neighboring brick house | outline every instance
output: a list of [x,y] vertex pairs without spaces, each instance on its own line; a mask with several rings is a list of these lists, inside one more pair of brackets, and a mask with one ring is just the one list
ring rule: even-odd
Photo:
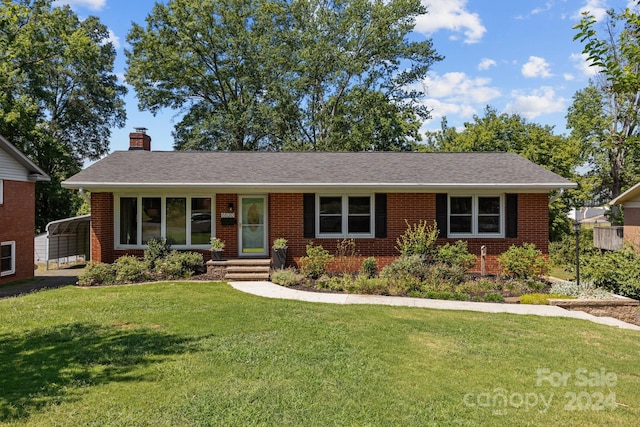
[[226,242],[225,258],[246,257],[267,258],[271,256],[271,245],[276,238],[283,237],[289,241],[288,262],[293,264],[304,255],[307,243],[313,241],[334,253],[338,242],[344,238],[355,239],[357,252],[363,257],[375,256],[382,267],[397,256],[396,240],[406,229],[406,222],[437,221],[440,232],[439,244],[461,240],[468,241],[470,251],[478,256],[482,245],[486,246],[488,271],[497,272],[496,257],[512,245],[530,241],[546,254],[548,250],[548,193],[555,189],[576,187],[573,183],[515,154],[507,153],[325,152],[152,152],[150,136],[140,132],[131,133],[130,151],[115,152],[62,183],[64,187],[89,190],[91,194],[92,230],[92,261],[112,262],[123,254],[142,254],[147,240],[153,237],[172,237],[175,249],[200,250],[208,257],[209,237],[215,235]]
[[619,205],[623,207],[624,222],[623,225],[623,238],[624,242],[631,244],[636,250],[640,249],[640,183],[638,183],[614,199],[609,203],[612,205]]
[[35,181],[48,181],[49,177],[14,146],[0,135],[0,286],[16,280],[34,278],[35,199]]

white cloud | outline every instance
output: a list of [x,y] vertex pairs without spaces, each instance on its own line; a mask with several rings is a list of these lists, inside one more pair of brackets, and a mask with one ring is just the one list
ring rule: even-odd
[[581,19],[583,13],[587,12],[589,14],[594,16],[597,21],[602,20],[606,15],[608,8],[605,0],[586,0],[586,4],[578,10],[578,12],[574,15],[574,19]]
[[587,58],[589,57],[585,54],[571,54],[570,59],[574,64],[574,68],[578,70],[580,74],[586,77],[592,77],[596,75],[600,72],[600,68],[596,66],[592,66],[590,61]]
[[108,33],[109,35],[107,39],[107,42],[111,42],[113,46],[116,50],[120,48],[121,46],[119,37],[110,29],[109,28]]
[[106,0],[54,0],[54,6],[69,5],[73,8],[77,7],[81,7],[96,11],[103,9],[106,3]]
[[549,70],[549,65],[544,58],[539,57],[535,56],[530,56],[528,62],[523,65],[521,69],[522,75],[526,78],[532,78],[537,77],[546,78],[553,77]]
[[562,112],[566,110],[566,99],[561,97],[557,97],[552,87],[542,87],[539,89],[534,90],[527,94],[520,91],[514,91],[511,95],[514,100],[506,105],[505,111],[512,113],[516,113],[528,119],[533,119],[544,114]]
[[420,16],[416,20],[416,24],[415,31],[425,34],[431,34],[442,29],[463,33],[465,38],[464,42],[470,44],[477,43],[483,36],[486,30],[478,14],[469,12],[466,8],[467,0],[422,0],[423,5],[427,7],[428,13]]
[[450,101],[464,102],[469,103],[484,104],[500,96],[500,91],[493,87],[489,86],[491,79],[487,78],[471,78],[462,72],[451,72],[440,76],[433,74],[427,77],[423,82],[427,89],[427,96],[435,98],[444,98]]
[[575,79],[575,76],[573,74],[569,73],[564,73],[563,76],[564,80],[567,81],[571,81]]
[[531,14],[534,15],[545,12],[549,10],[553,7],[553,2],[546,2],[545,6],[536,8],[531,11]]
[[496,66],[496,61],[493,60],[488,58],[483,58],[478,66],[478,70],[486,70],[493,66]]

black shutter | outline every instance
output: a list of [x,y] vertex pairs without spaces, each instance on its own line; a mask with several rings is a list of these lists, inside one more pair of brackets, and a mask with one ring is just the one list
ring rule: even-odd
[[447,223],[448,224],[447,218],[448,212],[448,195],[445,193],[436,194],[436,220],[437,226],[439,230],[439,237],[444,238],[448,237]]
[[375,237],[379,238],[383,238],[387,237],[387,194],[381,193],[375,195]]
[[304,193],[303,196],[303,237],[308,238],[315,238],[315,193]]
[[505,232],[506,237],[511,238],[517,237],[518,231],[518,194],[506,194],[506,234]]

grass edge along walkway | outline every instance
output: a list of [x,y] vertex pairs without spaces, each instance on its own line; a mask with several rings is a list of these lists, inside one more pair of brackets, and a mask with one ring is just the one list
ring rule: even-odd
[[270,282],[260,281],[245,281],[241,282],[228,282],[233,288],[242,292],[269,298],[296,300],[300,301],[339,304],[366,304],[415,307],[448,310],[473,311],[491,313],[503,313],[574,318],[610,326],[640,331],[640,327],[611,317],[598,317],[582,311],[571,311],[555,306],[523,304],[513,304],[461,301],[440,300],[406,297],[311,292],[287,288]]

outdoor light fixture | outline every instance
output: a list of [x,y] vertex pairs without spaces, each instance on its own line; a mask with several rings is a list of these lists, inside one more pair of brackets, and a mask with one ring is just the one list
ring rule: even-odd
[[581,226],[580,222],[576,219],[573,223],[573,228],[575,232],[576,240],[576,283],[579,288],[580,285],[580,276],[579,247],[579,237]]
[[234,204],[233,202],[229,202],[228,205],[228,211],[231,213],[235,212],[234,211]]

